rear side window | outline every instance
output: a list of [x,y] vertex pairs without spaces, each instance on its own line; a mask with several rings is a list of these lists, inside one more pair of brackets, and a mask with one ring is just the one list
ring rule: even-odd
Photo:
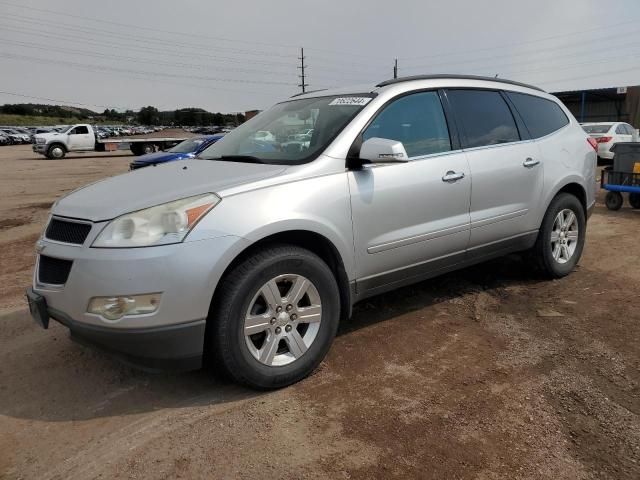
[[625,125],[621,124],[616,128],[616,134],[620,134],[624,135],[628,134],[626,129]]
[[552,101],[531,95],[511,92],[506,92],[522,118],[532,138],[540,138],[560,129],[569,123],[569,120],[559,105]]
[[447,92],[458,122],[462,124],[463,135],[462,136],[463,146],[469,148],[507,143],[521,140],[515,121],[507,104],[499,92],[486,90],[473,90],[455,89]]
[[363,141],[374,137],[400,141],[402,142],[409,157],[416,157],[443,152],[451,150],[451,145],[448,128],[441,103],[437,92],[430,91],[407,95],[393,101],[378,114],[363,133]]

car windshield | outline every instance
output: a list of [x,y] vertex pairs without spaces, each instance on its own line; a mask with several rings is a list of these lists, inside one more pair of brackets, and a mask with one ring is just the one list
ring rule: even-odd
[[593,125],[583,125],[583,129],[586,133],[593,134],[598,134],[607,133],[611,127],[611,125],[595,124]]
[[373,97],[373,94],[354,94],[350,95],[315,97],[287,101],[277,104],[229,133],[220,141],[207,148],[198,156],[202,159],[240,161],[274,164],[299,164],[308,162],[317,156]]
[[182,142],[167,151],[174,153],[190,153],[194,152],[204,143],[205,139],[203,138],[192,138]]

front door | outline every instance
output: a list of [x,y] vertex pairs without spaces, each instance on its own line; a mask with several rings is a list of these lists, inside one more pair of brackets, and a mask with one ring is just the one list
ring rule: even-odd
[[83,125],[73,128],[69,133],[69,149],[74,151],[85,150],[91,150],[94,148],[95,140],[94,136],[90,133],[88,127]]
[[358,293],[372,293],[405,283],[409,283],[462,259],[469,240],[469,209],[471,181],[467,160],[463,152],[453,150],[446,120],[438,92],[426,91],[403,96],[384,106],[362,134],[362,141],[374,137],[402,141],[409,159],[406,163],[368,165],[348,173],[352,207]]

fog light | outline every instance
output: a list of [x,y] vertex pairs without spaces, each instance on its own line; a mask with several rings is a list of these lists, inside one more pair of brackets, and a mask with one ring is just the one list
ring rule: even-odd
[[161,293],[125,296],[101,297],[94,297],[90,300],[87,311],[90,313],[99,315],[109,320],[117,320],[126,315],[137,315],[153,313],[158,309]]

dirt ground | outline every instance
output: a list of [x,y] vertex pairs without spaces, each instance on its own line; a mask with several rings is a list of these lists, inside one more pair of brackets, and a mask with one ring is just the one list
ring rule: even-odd
[[35,243],[51,204],[59,195],[96,179],[126,171],[131,155],[114,154],[95,157],[76,155],[61,161],[43,160],[26,147],[0,147],[0,479],[177,478],[237,479],[242,478],[376,479],[381,478],[488,479],[640,479],[640,213],[626,206],[618,212],[608,212],[600,202],[590,221],[584,257],[575,272],[564,280],[544,281],[534,275],[516,255],[379,296],[358,305],[353,318],[344,324],[327,359],[313,376],[287,389],[259,394],[202,373],[152,375],[136,371],[70,341],[67,330],[54,322],[48,331],[39,329],[29,317],[21,292],[30,282]]

